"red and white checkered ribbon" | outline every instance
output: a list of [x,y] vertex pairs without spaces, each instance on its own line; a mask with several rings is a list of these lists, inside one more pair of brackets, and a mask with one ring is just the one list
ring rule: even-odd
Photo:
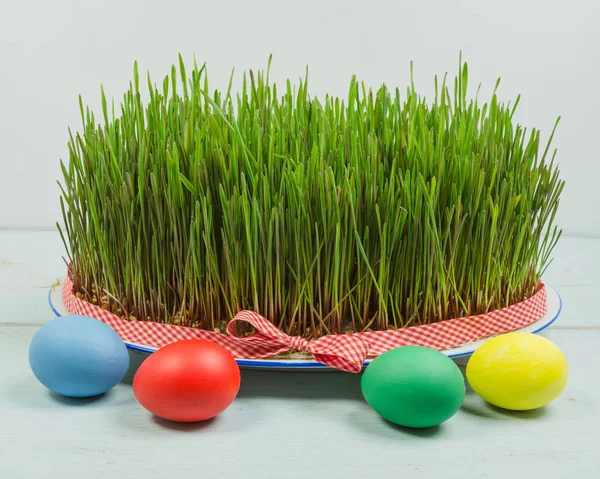
[[[209,340],[221,345],[237,358],[263,358],[292,350],[309,352],[316,360],[328,366],[348,372],[360,372],[366,358],[375,357],[387,351],[401,346],[416,345],[443,350],[524,327],[540,319],[547,312],[546,291],[544,284],[540,282],[537,291],[532,297],[508,307],[480,315],[454,319],[401,329],[325,336],[313,341],[308,341],[300,337],[288,336],[259,314],[251,311],[240,311],[228,324],[226,334],[192,328],[145,321],[127,321],[100,307],[80,299],[74,294],[72,280],[68,274],[63,286],[63,297],[66,308],[72,314],[84,315],[98,319],[112,327],[124,341],[159,348],[176,341],[187,339],[200,339]],[[235,335],[234,321],[243,321],[253,326],[257,331],[249,336],[239,337]]]

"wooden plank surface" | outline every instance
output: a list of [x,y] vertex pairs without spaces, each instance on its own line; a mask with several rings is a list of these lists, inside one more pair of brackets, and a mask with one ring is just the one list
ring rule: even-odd
[[525,413],[508,413],[492,408],[470,391],[460,412],[441,427],[425,431],[412,431],[392,426],[379,418],[361,399],[360,376],[340,373],[294,373],[243,371],[241,392],[231,407],[214,421],[198,425],[176,425],[154,418],[136,403],[129,384],[121,384],[102,397],[91,400],[69,400],[50,394],[30,373],[27,356],[29,342],[41,324],[52,318],[46,303],[47,287],[64,273],[61,242],[55,233],[0,232],[0,447],[0,478],[166,478],[369,478],[373,477],[564,478],[600,478],[600,459],[596,451],[600,436],[600,357],[597,353],[600,337],[598,300],[600,293],[600,240],[565,238],[555,252],[556,259],[544,278],[564,297],[564,311],[558,323],[545,334],[564,350],[570,365],[569,384],[561,397],[543,410]]

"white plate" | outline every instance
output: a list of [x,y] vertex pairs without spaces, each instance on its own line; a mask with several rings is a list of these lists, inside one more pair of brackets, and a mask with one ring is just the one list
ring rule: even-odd
[[[329,370],[332,369],[314,360],[305,358],[291,359],[236,359],[239,366],[243,368],[277,370]],[[558,293],[551,287],[546,284],[547,294],[547,312],[543,317],[518,331],[536,334],[549,327],[558,317],[562,308],[562,300]],[[451,358],[462,358],[467,359],[473,352],[490,338],[486,338],[457,347],[440,351]],[[54,314],[58,317],[69,314],[62,299],[62,285],[52,288],[48,295],[49,304]],[[157,350],[156,347],[127,342],[126,346],[131,350],[149,354]],[[372,361],[366,360],[365,367]]]

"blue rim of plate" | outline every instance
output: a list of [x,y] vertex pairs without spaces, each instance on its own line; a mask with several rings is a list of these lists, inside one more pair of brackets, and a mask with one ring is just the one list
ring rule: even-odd
[[[284,361],[259,359],[260,360],[248,359],[242,359],[236,358],[237,365],[245,367],[252,367],[264,369],[271,368],[282,368],[289,369],[300,368],[305,369],[310,368],[317,369],[330,368],[322,363],[314,361],[288,360]],[[546,329],[556,321],[562,310],[563,303],[560,294],[552,287],[546,285],[546,287],[552,290],[558,298],[559,304],[555,314],[550,320],[544,323],[529,333],[536,334]],[[128,342],[124,342],[127,348],[134,351],[150,354],[157,350]],[[64,315],[59,312],[53,303],[52,298],[53,287],[48,291],[48,302],[52,311],[56,317],[60,317]],[[470,356],[475,350],[467,352],[449,353],[445,354],[450,358],[456,358]],[[373,359],[365,360],[364,366],[367,366]]]

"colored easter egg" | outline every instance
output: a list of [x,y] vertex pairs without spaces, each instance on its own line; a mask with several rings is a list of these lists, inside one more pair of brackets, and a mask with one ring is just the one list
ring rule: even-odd
[[394,349],[384,353],[371,362],[363,374],[361,385],[363,395],[370,406],[385,419],[402,426],[414,428],[423,428],[438,425],[453,416],[461,406],[465,396],[465,382],[462,374],[454,362],[439,351],[419,346],[408,346]]
[[467,365],[467,378],[474,391],[489,403],[502,408],[512,410],[530,410],[545,406],[558,397],[566,385],[568,377],[568,363],[562,351],[553,343],[544,337],[528,333],[514,332],[495,337],[487,341],[474,352]]
[[165,346],[149,356],[140,366],[134,378],[133,389],[136,398],[145,409],[162,418],[179,422],[195,422],[215,417],[229,407],[238,393],[240,385],[240,371],[235,359],[225,348],[213,342],[202,340],[182,340]]
[[29,350],[29,358],[31,369],[38,380],[49,389],[61,395],[73,397],[88,397],[105,393],[121,381],[129,368],[129,356],[126,346],[119,336],[112,328],[98,320],[85,316],[71,315],[54,319],[43,326],[35,335],[31,342]]

